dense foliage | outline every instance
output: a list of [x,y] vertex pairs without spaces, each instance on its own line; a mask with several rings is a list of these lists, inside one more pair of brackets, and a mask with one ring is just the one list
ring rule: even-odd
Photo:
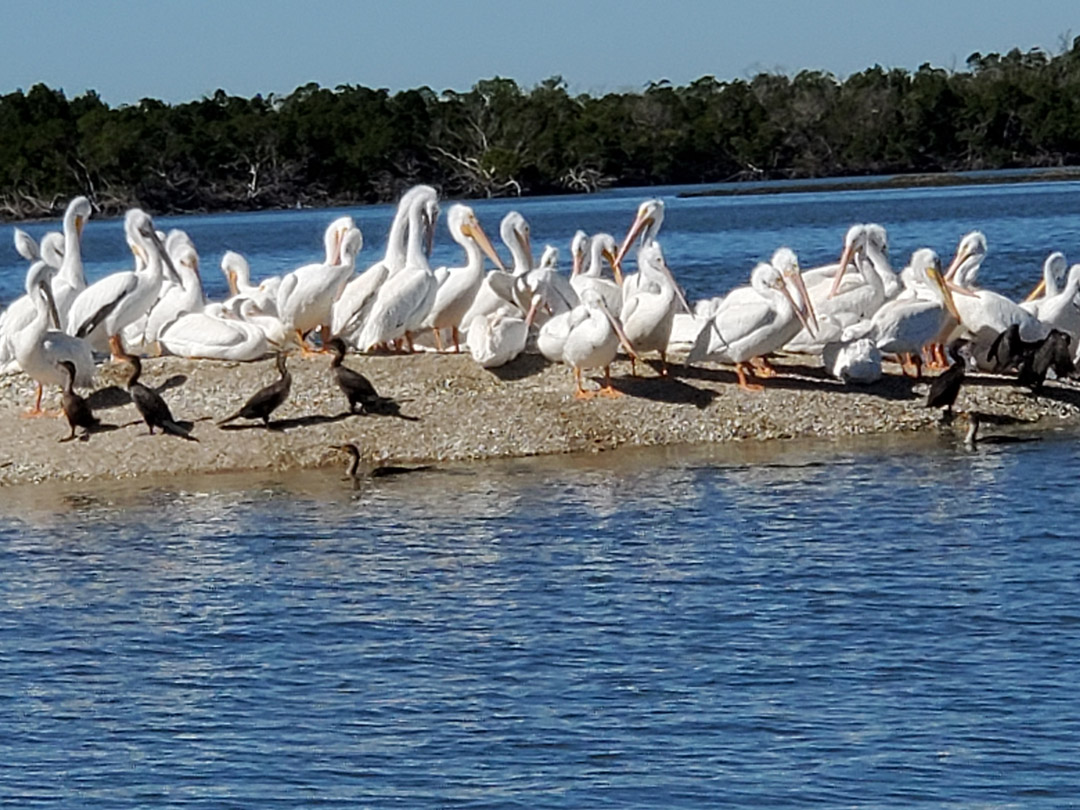
[[595,190],[606,185],[634,185],[1066,165],[1080,162],[1080,37],[1053,58],[1039,50],[970,56],[965,71],[954,72],[925,65],[914,72],[874,67],[840,81],[828,73],[805,71],[793,77],[763,73],[749,80],[719,81],[709,75],[681,88],[659,81],[636,93],[572,96],[559,76],[526,90],[507,78],[484,80],[465,93],[424,88],[396,93],[347,84],[332,90],[309,84],[284,97],[235,98],[220,90],[209,98],[172,106],[151,99],[111,109],[93,91],[72,99],[41,84],[0,97],[0,216],[21,217],[54,213],[72,194],[85,193],[103,211],[116,211],[137,204],[155,212],[262,208],[390,200],[414,182],[430,182],[452,197]]

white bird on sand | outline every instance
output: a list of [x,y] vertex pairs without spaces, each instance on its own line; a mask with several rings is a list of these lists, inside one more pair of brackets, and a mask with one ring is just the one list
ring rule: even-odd
[[387,278],[379,288],[371,309],[356,340],[357,349],[364,351],[404,338],[409,350],[413,351],[412,334],[420,329],[434,302],[437,291],[437,282],[428,262],[426,247],[430,244],[438,211],[437,200],[426,194],[415,198],[409,209],[406,259],[404,267]]
[[[563,346],[563,361],[573,368],[575,381],[575,398],[587,399],[599,394],[603,396],[616,397],[621,395],[611,384],[610,365],[614,360],[620,344],[631,358],[635,358],[634,350],[617,319],[607,308],[603,298],[596,290],[584,290],[580,304],[570,313],[569,330]],[[597,391],[587,391],[582,388],[581,371],[591,368],[604,368],[605,384]]]
[[409,220],[409,212],[414,204],[421,204],[430,210],[431,203],[437,204],[438,195],[435,189],[427,185],[418,185],[411,188],[401,197],[390,227],[384,257],[370,266],[347,284],[332,309],[331,331],[333,335],[340,336],[350,343],[354,343],[370,312],[380,288],[387,278],[403,269],[406,263]]
[[[635,285],[633,291],[624,298],[619,319],[628,340],[638,356],[649,351],[659,352],[662,367],[661,375],[667,375],[666,354],[671,334],[674,315],[681,308],[688,312],[690,308],[678,287],[662,253],[659,243],[654,241],[643,246],[637,254],[639,283]],[[631,372],[636,377],[636,361],[631,357]]]
[[437,349],[442,350],[441,330],[450,329],[455,352],[460,352],[459,333],[463,323],[462,319],[470,307],[484,279],[484,254],[488,256],[500,270],[504,269],[502,262],[477,219],[473,209],[461,204],[455,204],[447,214],[447,223],[451,236],[464,249],[466,256],[466,265],[454,268],[441,267],[434,272],[438,285],[433,304],[422,325],[434,329]]
[[[752,391],[762,390],[760,385],[750,383],[747,378],[747,362],[779,350],[803,327],[810,329],[812,307],[808,299],[796,301],[782,271],[771,263],[759,263],[751,273],[751,287],[756,296],[734,291],[720,303],[714,316],[702,331],[688,357],[688,362],[711,360],[733,363],[740,387]],[[766,366],[758,366],[762,372],[769,373]]]
[[157,299],[162,283],[164,265],[178,284],[176,272],[155,230],[151,218],[141,209],[130,209],[125,217],[125,232],[130,246],[137,259],[142,263],[139,269],[114,273],[94,283],[81,292],[72,303],[69,313],[67,331],[100,346],[106,337],[114,358],[122,358],[127,354],[120,337],[124,328],[145,314]]
[[532,324],[541,301],[537,296],[527,313],[523,315],[517,307],[511,304],[505,304],[494,312],[486,315],[477,315],[469,326],[466,339],[467,346],[473,359],[484,368],[495,368],[509,363],[523,352],[527,342],[529,329]]
[[26,279],[26,291],[35,308],[35,317],[31,323],[14,336],[15,357],[22,370],[37,383],[35,403],[28,416],[40,416],[43,385],[65,386],[66,374],[58,364],[65,359],[75,365],[76,372],[74,384],[81,387],[89,386],[93,380],[95,370],[91,349],[86,341],[50,328],[50,320],[55,317],[55,307],[49,285],[54,270],[39,259],[31,266]]
[[73,302],[87,286],[81,252],[81,235],[92,212],[91,204],[86,197],[78,196],[70,201],[65,212],[63,223],[64,246],[62,260],[57,273],[52,283],[53,296],[60,319],[60,328],[68,331],[68,314]]
[[289,333],[294,334],[303,351],[310,353],[304,337],[321,325],[323,342],[330,338],[331,307],[355,271],[355,259],[363,244],[362,234],[355,226],[351,217],[342,217],[330,224],[324,239],[329,257],[327,261],[305,265],[283,276],[277,295],[277,314]]
[[632,293],[635,280],[625,279],[622,270],[622,265],[626,255],[634,244],[644,245],[656,240],[664,219],[665,207],[662,200],[656,198],[643,201],[639,206],[635,218],[618,251],[613,266],[613,270],[616,282],[624,287],[624,296],[626,295],[625,282],[629,281],[631,285],[630,293]]
[[242,254],[229,250],[222,256],[221,268],[229,286],[231,297],[224,302],[225,308],[234,312],[239,311],[244,301],[251,300],[260,312],[270,315],[277,315],[277,292],[281,282],[281,276],[272,276],[257,284],[252,284],[250,264]]

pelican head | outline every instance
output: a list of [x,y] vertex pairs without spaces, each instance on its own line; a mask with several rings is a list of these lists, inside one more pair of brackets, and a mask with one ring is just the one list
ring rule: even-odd
[[575,233],[571,241],[571,248],[572,266],[571,277],[575,276],[582,272],[584,266],[584,262],[589,244],[589,238],[585,232],[579,229]]
[[621,284],[621,268],[622,262],[630,248],[640,236],[643,242],[653,241],[660,228],[664,218],[664,204],[662,200],[655,198],[642,202],[639,206],[634,220],[616,256],[614,264],[617,281]]
[[987,253],[987,241],[985,236],[981,231],[975,230],[965,235],[959,243],[953,260],[944,274],[945,279],[951,281],[956,278],[961,266],[971,263],[976,269]]
[[929,248],[921,248],[912,255],[911,266],[917,277],[925,280],[930,288],[937,291],[947,311],[960,323],[961,317],[957,309],[949,286],[942,272],[940,260],[936,252]]
[[92,214],[92,207],[90,201],[84,196],[77,196],[71,200],[66,208],[63,225],[65,232],[74,232],[77,238],[81,237],[86,222]]
[[793,250],[787,247],[781,247],[775,251],[770,262],[781,274],[789,290],[793,287],[799,294],[799,305],[795,308],[802,313],[802,320],[812,335],[818,331],[818,324],[815,312],[803,278],[797,256]]
[[519,273],[526,272],[534,267],[534,262],[531,244],[531,232],[529,224],[522,214],[516,211],[510,211],[504,217],[500,224],[500,235],[502,239],[509,247],[515,258],[514,272]]
[[499,269],[505,271],[505,266],[479,222],[472,208],[462,204],[454,204],[448,213],[447,218],[448,227],[453,237],[459,241],[463,238],[472,240]]

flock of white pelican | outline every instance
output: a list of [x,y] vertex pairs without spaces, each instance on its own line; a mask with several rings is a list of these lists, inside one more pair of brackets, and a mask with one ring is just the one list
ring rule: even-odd
[[[81,236],[92,211],[88,199],[79,196],[68,204],[61,233],[49,233],[38,243],[16,228],[15,247],[29,262],[24,294],[0,314],[0,372],[23,371],[38,383],[33,413],[39,413],[43,385],[65,386],[72,367],[75,387],[92,384],[96,356],[147,354],[250,361],[297,348],[305,354],[334,342],[354,351],[466,351],[485,368],[500,366],[529,350],[573,369],[575,397],[616,396],[609,368],[621,350],[634,362],[647,353],[657,353],[663,376],[672,351],[688,352],[687,363],[711,361],[732,365],[741,388],[755,391],[774,371],[767,358],[780,350],[820,355],[831,373],[849,382],[872,382],[882,375],[882,354],[898,356],[904,372],[919,376],[923,361],[944,367],[944,346],[961,337],[973,344],[972,356],[1013,325],[1025,341],[1040,340],[1055,328],[1069,334],[1075,347],[1080,331],[1080,264],[1068,268],[1060,252],[1047,257],[1041,284],[1024,303],[978,287],[975,280],[988,246],[980,231],[965,235],[947,268],[931,248],[918,249],[899,273],[890,265],[885,228],[875,224],[856,224],[847,231],[837,264],[803,269],[793,249],[782,247],[751,271],[748,284],[690,306],[665,260],[660,237],[665,205],[657,199],[643,201],[621,243],[609,234],[573,235],[570,274],[558,272],[558,250],[550,247],[535,261],[528,222],[516,211],[504,216],[499,232],[512,260],[506,265],[469,206],[455,203],[446,214],[450,233],[464,253],[461,266],[432,268],[429,261],[440,205],[434,188],[419,184],[400,199],[382,259],[356,272],[364,237],[349,215],[334,220],[325,231],[325,255],[280,276],[253,281],[246,259],[229,250],[220,263],[232,294],[225,301],[209,302],[203,292],[196,246],[182,230],[161,234],[144,210],[128,210],[123,227],[134,267],[87,284],[81,256]],[[604,371],[604,385],[587,390],[581,376],[590,368]],[[623,272],[632,253],[637,272]]]

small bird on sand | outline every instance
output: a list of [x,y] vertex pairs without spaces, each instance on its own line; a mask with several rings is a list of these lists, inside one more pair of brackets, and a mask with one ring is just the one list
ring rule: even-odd
[[71,431],[68,436],[58,441],[63,442],[72,441],[76,436],[76,428],[84,428],[83,438],[87,436],[100,425],[100,421],[93,413],[86,399],[75,392],[73,388],[76,371],[74,363],[69,360],[61,360],[58,364],[66,374],[66,379],[62,395],[62,407]]
[[238,411],[218,422],[219,427],[239,418],[262,420],[265,427],[269,427],[269,418],[273,411],[286,401],[291,390],[292,378],[286,367],[285,353],[278,353],[276,357],[276,366],[280,375],[279,379],[260,389],[248,399]]
[[142,371],[141,362],[138,356],[126,354],[122,357],[131,364],[133,369],[127,385],[129,394],[136,408],[142,416],[149,429],[149,433],[153,435],[156,426],[164,432],[191,441],[199,440],[190,434],[190,429],[181,424],[174,419],[167,404],[159,394],[139,381]]
[[333,354],[331,368],[338,386],[347,397],[351,413],[357,413],[357,408],[362,413],[394,416],[410,421],[418,421],[417,417],[408,416],[400,413],[400,404],[392,398],[380,395],[366,376],[343,365],[343,361],[346,349],[344,342],[339,338],[335,337],[326,342],[325,348]]

